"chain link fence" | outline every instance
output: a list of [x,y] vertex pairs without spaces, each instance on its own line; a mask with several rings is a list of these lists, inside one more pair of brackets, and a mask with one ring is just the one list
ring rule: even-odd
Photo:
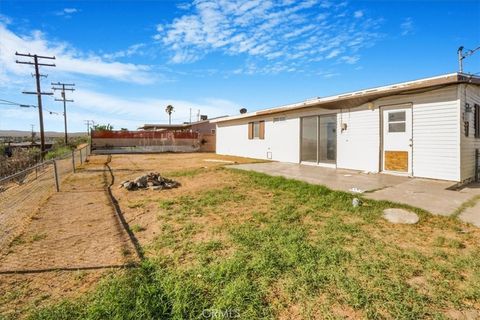
[[58,192],[62,190],[62,182],[80,166],[86,161],[90,153],[90,146],[86,145],[81,148],[72,151],[54,159],[48,160],[36,165],[4,178],[0,179],[0,252],[8,248],[8,244],[21,234],[28,222],[39,209],[42,203],[54,192]]

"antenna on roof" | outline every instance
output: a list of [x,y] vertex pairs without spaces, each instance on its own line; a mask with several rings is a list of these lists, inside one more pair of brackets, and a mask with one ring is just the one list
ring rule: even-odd
[[464,47],[462,46],[460,46],[457,51],[458,56],[459,70],[460,73],[463,73],[463,60],[467,57],[473,55],[476,51],[480,50],[480,46],[472,50],[469,50],[464,53],[463,52]]

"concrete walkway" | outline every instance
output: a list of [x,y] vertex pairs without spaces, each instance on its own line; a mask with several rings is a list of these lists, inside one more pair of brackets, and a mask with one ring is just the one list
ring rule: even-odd
[[464,210],[459,216],[459,218],[463,221],[470,223],[480,228],[480,197],[477,197],[477,198],[474,205]]
[[[480,195],[480,185],[470,185],[458,191],[447,190],[456,183],[445,181],[433,180],[383,174],[367,174],[356,171],[277,162],[245,164],[228,166],[232,168],[260,172],[275,176],[280,176],[305,181],[310,183],[324,185],[331,189],[350,192],[361,191],[366,198],[378,200],[384,200],[406,204],[426,210],[433,214],[444,215],[451,215],[466,202]],[[467,209],[459,217],[468,222],[476,221],[480,226],[480,198],[476,206]]]

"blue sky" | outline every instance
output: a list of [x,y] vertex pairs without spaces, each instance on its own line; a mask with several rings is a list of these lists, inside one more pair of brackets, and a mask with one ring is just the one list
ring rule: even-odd
[[[461,45],[470,50],[480,46],[480,1],[366,1],[292,0],[263,1],[227,0],[169,1],[25,1],[0,0],[0,98],[28,104],[36,104],[36,96],[21,95],[21,91],[34,89],[33,69],[29,66],[15,64],[15,51],[57,56],[57,68],[42,68],[49,77],[41,81],[46,92],[51,81],[76,82],[77,90],[70,96],[76,101],[68,106],[69,126],[73,131],[84,130],[83,120],[92,119],[99,123],[112,123],[116,129],[123,127],[134,129],[141,124],[166,122],[165,105],[172,104],[175,108],[173,122],[189,121],[190,107],[195,115],[199,109],[210,117],[237,113],[242,106],[251,111],[304,100],[313,97],[329,95],[457,71],[456,50]],[[27,109],[0,104],[0,129],[29,130],[32,123],[38,130],[38,115],[35,109]],[[62,116],[46,112],[45,130],[63,131]],[[465,60],[465,72],[480,73],[480,52]],[[44,97],[44,104],[47,110],[61,112],[62,105],[51,97]]]

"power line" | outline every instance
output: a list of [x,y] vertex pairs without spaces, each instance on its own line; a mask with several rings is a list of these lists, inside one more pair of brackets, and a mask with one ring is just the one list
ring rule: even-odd
[[[65,145],[68,145],[67,122],[66,103],[67,102],[74,102],[74,100],[70,100],[66,99],[66,91],[70,91],[72,92],[76,90],[73,88],[68,88],[76,85],[75,84],[59,83],[61,82],[53,83],[52,81],[51,85],[53,86],[52,88],[54,91],[59,90],[61,90],[61,95],[62,99],[55,99],[55,101],[63,101],[64,111],[63,115],[64,117],[65,138]],[[56,86],[61,86],[59,87],[54,87]]]
[[41,91],[40,80],[41,75],[40,73],[39,66],[55,67],[57,65],[53,64],[43,63],[39,62],[39,59],[44,59],[55,60],[55,56],[52,57],[48,56],[42,56],[35,54],[24,54],[16,52],[15,55],[29,58],[33,58],[33,62],[29,61],[20,61],[16,60],[16,63],[21,64],[34,65],[35,69],[35,73],[34,75],[36,79],[36,92],[22,92],[25,94],[37,94],[39,116],[40,130],[41,147],[42,157],[44,156],[45,152],[45,137],[43,120],[42,101],[42,95],[53,95],[53,93],[47,93]]
[[36,106],[32,105],[28,105],[15,102],[3,99],[0,99],[0,104],[9,105],[14,105],[22,107],[35,107],[36,109]]
[[[11,106],[18,106],[24,108],[39,108],[35,105],[31,105],[23,104],[15,102],[2,99],[0,99],[0,104]],[[61,115],[59,112],[47,109],[48,108],[44,108],[42,109],[46,111],[50,114]]]

